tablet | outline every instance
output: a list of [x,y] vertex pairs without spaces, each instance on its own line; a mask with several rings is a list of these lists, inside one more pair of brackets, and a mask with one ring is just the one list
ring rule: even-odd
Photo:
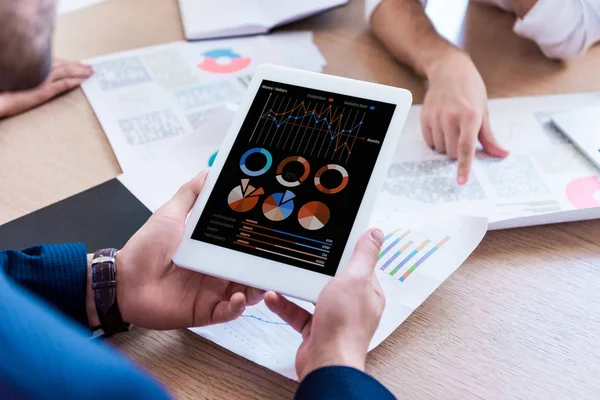
[[368,227],[370,215],[395,149],[412,100],[411,94],[406,90],[343,78],[275,66],[263,66],[255,73],[201,192],[187,220],[183,239],[173,259],[176,265],[266,290],[272,290],[308,301],[316,301],[321,290],[332,276],[349,261],[358,238]]

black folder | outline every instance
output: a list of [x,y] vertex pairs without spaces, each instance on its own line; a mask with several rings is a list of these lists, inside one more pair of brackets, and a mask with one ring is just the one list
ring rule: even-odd
[[0,226],[0,250],[11,249],[21,249],[38,244],[52,244],[78,242],[84,242],[90,252],[109,247],[122,248],[129,238],[147,221],[152,213],[115,178],[104,183],[27,215]]

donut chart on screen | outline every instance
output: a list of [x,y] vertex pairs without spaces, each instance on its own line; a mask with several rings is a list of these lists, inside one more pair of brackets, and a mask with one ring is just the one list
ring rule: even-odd
[[[320,192],[327,194],[335,194],[340,192],[347,186],[349,179],[348,173],[345,168],[339,165],[335,164],[328,164],[318,170],[316,174],[314,179],[315,185]],[[329,170],[333,170],[339,172],[342,177],[341,183],[336,187],[332,188],[328,188],[324,186],[321,182],[321,175]]]
[[252,61],[251,57],[245,57],[228,48],[222,48],[220,49],[215,49],[207,51],[202,54],[204,58],[202,62],[198,64],[198,68],[209,73],[226,74],[237,72],[246,68],[250,65]]
[[[254,177],[259,176],[263,174],[269,170],[272,165],[273,161],[272,156],[270,152],[263,148],[254,148],[245,152],[242,156],[240,160],[240,167],[242,171],[246,175]],[[251,170],[246,166],[246,162],[249,156],[255,154],[262,154],[265,158],[264,166],[257,170]]]
[[308,230],[317,230],[323,228],[329,222],[330,216],[330,210],[324,203],[316,201],[312,201],[301,207],[298,214],[298,221],[302,227]]
[[[276,178],[278,182],[282,185],[286,187],[294,187],[298,186],[304,182],[308,177],[310,173],[310,166],[307,160],[300,156],[291,156],[286,158],[278,165],[276,173],[277,173]],[[293,162],[298,162],[303,166],[304,170],[303,175],[293,181],[289,181],[284,178],[283,174],[285,166]]]
[[275,193],[265,199],[262,209],[264,216],[271,221],[281,221],[289,217],[294,212],[294,201],[295,195],[290,191],[286,191],[283,193]]
[[582,209],[600,206],[600,180],[598,176],[589,176],[576,179],[569,183],[566,189],[566,196],[576,209]]
[[255,187],[249,184],[249,179],[242,179],[240,185],[231,190],[227,199],[229,207],[234,211],[242,213],[252,210],[259,202],[259,196],[264,195],[264,191],[262,187],[257,189]]

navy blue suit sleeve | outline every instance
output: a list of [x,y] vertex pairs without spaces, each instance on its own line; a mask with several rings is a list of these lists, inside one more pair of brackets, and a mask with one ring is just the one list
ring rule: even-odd
[[121,399],[147,399],[151,400],[168,398],[166,391],[146,374],[140,370],[130,361],[113,350],[106,344],[97,340],[90,340],[86,330],[38,298],[29,293],[3,275],[0,269],[0,348],[2,352],[0,359],[0,399],[88,399],[92,400]]
[[72,244],[50,245],[35,246],[21,251],[11,250],[0,252],[0,273],[3,273],[18,284],[34,293],[45,300],[76,321],[85,326],[88,324],[85,305],[86,295],[87,269],[87,253],[85,245],[78,243]]
[[334,400],[338,399],[342,400],[377,399],[395,399],[395,396],[380,383],[372,377],[365,373],[354,368],[338,366],[331,366],[318,369],[306,376],[299,386],[295,398],[297,400]]

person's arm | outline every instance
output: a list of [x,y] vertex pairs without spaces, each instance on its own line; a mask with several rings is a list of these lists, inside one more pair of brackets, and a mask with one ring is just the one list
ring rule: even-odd
[[510,0],[509,5],[518,18],[514,28],[515,33],[536,42],[540,49],[549,59],[567,60],[583,55],[589,48],[600,40],[600,2],[596,0]]
[[265,302],[268,307],[302,335],[302,342],[296,355],[296,370],[301,381],[296,394],[296,399],[326,399],[330,400],[345,399],[393,399],[394,397],[385,387],[364,372],[368,348],[378,325],[385,306],[385,296],[374,271],[384,236],[380,230],[376,229],[368,232],[361,237],[357,244],[350,263],[330,280],[321,293],[317,301],[314,315],[277,293],[267,292],[265,296]]
[[[117,399],[165,399],[169,397],[163,388],[126,358],[120,355],[101,341],[89,339],[85,329],[63,316],[39,297],[32,296],[0,270],[0,340],[2,351],[0,366],[0,397],[20,399],[90,399],[94,400]],[[86,258],[82,245],[80,249],[74,248],[53,253],[58,257],[63,257],[65,252],[73,253],[68,257],[79,263]],[[77,273],[65,279],[74,280],[73,287],[85,286],[85,273]],[[81,302],[80,295],[76,295],[72,301]],[[51,271],[37,270],[43,276]],[[70,283],[62,287],[70,291]],[[62,268],[60,264],[52,264],[57,268]]]
[[457,182],[464,185],[468,180],[475,155],[478,140],[487,152],[494,156],[505,157],[509,153],[497,143],[492,132],[487,111],[487,94],[484,82],[469,56],[464,52],[451,44],[439,35],[425,13],[421,4],[415,0],[383,0],[368,17],[373,32],[399,61],[409,66],[419,74],[427,78],[429,85],[421,113],[422,133],[427,144],[438,152],[447,154],[451,159],[458,159]]
[[329,366],[317,369],[308,374],[301,382],[296,392],[295,400],[355,400],[370,399],[387,400],[396,399],[393,394],[374,378],[359,369],[343,366]]
[[55,0],[36,0],[34,1],[4,1],[0,7],[0,92],[30,89],[40,84],[49,72],[52,64],[51,55],[51,40],[55,10]]
[[15,250],[8,250],[0,252],[0,272],[19,285],[45,300],[74,320],[84,326],[89,326],[86,305],[86,298],[88,291],[88,257],[86,247],[80,243],[72,244],[50,245],[35,246],[21,251]]

